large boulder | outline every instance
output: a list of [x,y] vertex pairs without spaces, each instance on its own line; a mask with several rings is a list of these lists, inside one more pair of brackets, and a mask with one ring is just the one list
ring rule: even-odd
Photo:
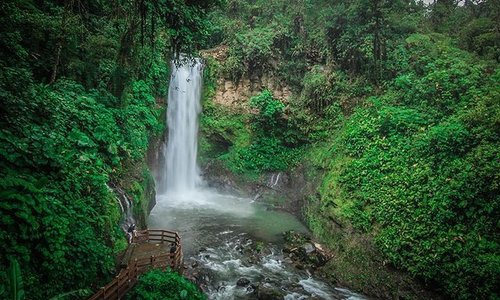
[[262,285],[258,287],[257,296],[258,300],[281,300],[284,298],[285,294],[284,292],[277,288],[270,286],[262,286]]
[[289,231],[284,234],[286,245],[283,251],[293,261],[297,268],[302,269],[308,269],[313,270],[325,265],[332,255],[325,247],[320,244],[313,241],[308,237],[300,233]]
[[237,286],[241,287],[245,287],[249,285],[250,284],[250,280],[244,277],[243,277],[239,279],[238,280],[236,283]]

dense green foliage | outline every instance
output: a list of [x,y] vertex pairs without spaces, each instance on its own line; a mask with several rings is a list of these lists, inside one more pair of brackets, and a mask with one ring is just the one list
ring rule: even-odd
[[139,280],[135,287],[127,294],[127,299],[134,300],[181,300],[183,299],[202,300],[207,298],[205,296],[197,286],[177,273],[172,271],[152,270],[145,274],[140,276]]
[[[310,194],[306,217],[315,231],[325,237],[331,220],[371,237],[386,260],[399,269],[405,270],[453,299],[497,299],[500,266],[499,247],[499,200],[500,72],[498,66],[500,46],[499,21],[500,6],[498,1],[466,1],[462,7],[454,1],[437,1],[430,7],[415,1],[360,0],[340,1],[307,0],[294,2],[287,1],[230,0],[225,10],[213,13],[211,17],[220,29],[212,40],[228,45],[227,56],[219,68],[221,76],[234,81],[269,74],[278,81],[286,82],[294,92],[287,103],[277,102],[264,86],[261,94],[249,99],[250,115],[244,118],[208,101],[203,118],[215,121],[202,124],[202,131],[222,138],[224,146],[212,157],[225,158],[227,168],[240,172],[260,172],[288,169],[295,164],[286,154],[299,149],[298,155],[312,164],[321,181],[316,196]],[[225,118],[216,118],[224,112]]]
[[288,127],[283,115],[285,106],[282,102],[274,98],[269,90],[265,90],[260,94],[255,96],[250,99],[250,107],[258,110],[257,114],[251,114],[249,121],[250,134],[248,144],[241,147],[234,147],[227,157],[231,167],[237,172],[260,171],[264,170],[268,171],[283,170],[288,168],[292,165],[298,150],[288,146],[286,137],[282,129]]
[[[118,227],[120,208],[113,188],[133,169],[142,166],[150,137],[163,132],[163,122],[159,117],[165,108],[160,105],[167,90],[169,57],[173,51],[194,49],[202,35],[207,36],[206,10],[219,1],[150,1],[99,1],[3,1],[0,5],[0,126],[0,295],[1,299],[7,296],[7,267],[10,259],[19,260],[27,299],[46,299],[64,292],[103,283],[114,272],[114,254],[125,245],[123,234]],[[141,178],[134,178],[129,191],[136,202],[141,200]]]
[[[366,108],[358,109],[338,133],[337,138],[321,157],[320,165],[332,171],[321,186],[321,202],[334,205],[323,213],[350,221],[359,231],[376,232],[375,239],[379,247],[395,265],[429,281],[436,281],[455,298],[491,298],[499,277],[500,258],[498,254],[499,184],[499,138],[498,117],[500,110],[499,70],[489,77],[483,76],[489,71],[465,54],[444,44],[431,41],[428,36],[410,36],[408,41],[412,46],[410,53],[422,47],[438,48],[436,53],[418,57],[410,63],[413,70],[424,69],[425,75],[406,74],[396,78],[384,94],[369,99]],[[448,53],[459,52],[453,55],[441,55],[443,50]]]

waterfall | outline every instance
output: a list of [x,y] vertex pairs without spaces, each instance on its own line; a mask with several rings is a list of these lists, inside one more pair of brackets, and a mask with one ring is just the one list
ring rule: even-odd
[[281,172],[277,173],[272,173],[272,174],[267,185],[270,188],[275,188],[279,182],[280,178],[282,174]]
[[167,114],[168,136],[165,158],[166,165],[164,182],[160,184],[164,186],[164,191],[168,194],[181,194],[187,192],[193,191],[201,181],[200,173],[197,164],[197,152],[198,116],[201,110],[201,106],[200,102],[202,85],[202,75],[203,65],[199,59],[188,60],[183,58],[178,64],[172,63],[172,72],[169,89]]

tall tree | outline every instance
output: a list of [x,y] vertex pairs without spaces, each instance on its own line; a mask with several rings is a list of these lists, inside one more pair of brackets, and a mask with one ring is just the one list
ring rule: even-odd
[[342,2],[335,5],[333,14],[329,19],[327,26],[327,37],[335,62],[352,73],[369,72],[374,80],[378,81],[383,78],[384,62],[387,58],[388,48],[391,40],[398,39],[402,33],[406,34],[407,26],[400,18],[412,13],[412,9],[416,8],[414,1],[398,0],[394,1],[384,0],[352,0],[347,2]]

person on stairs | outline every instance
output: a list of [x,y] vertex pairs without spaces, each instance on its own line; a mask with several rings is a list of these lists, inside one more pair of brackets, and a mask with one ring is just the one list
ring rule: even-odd
[[170,252],[170,254],[174,254],[177,250],[177,247],[175,243],[171,243]]
[[129,244],[131,244],[134,237],[135,237],[136,233],[136,225],[137,224],[133,223],[128,227],[127,232],[127,236]]

